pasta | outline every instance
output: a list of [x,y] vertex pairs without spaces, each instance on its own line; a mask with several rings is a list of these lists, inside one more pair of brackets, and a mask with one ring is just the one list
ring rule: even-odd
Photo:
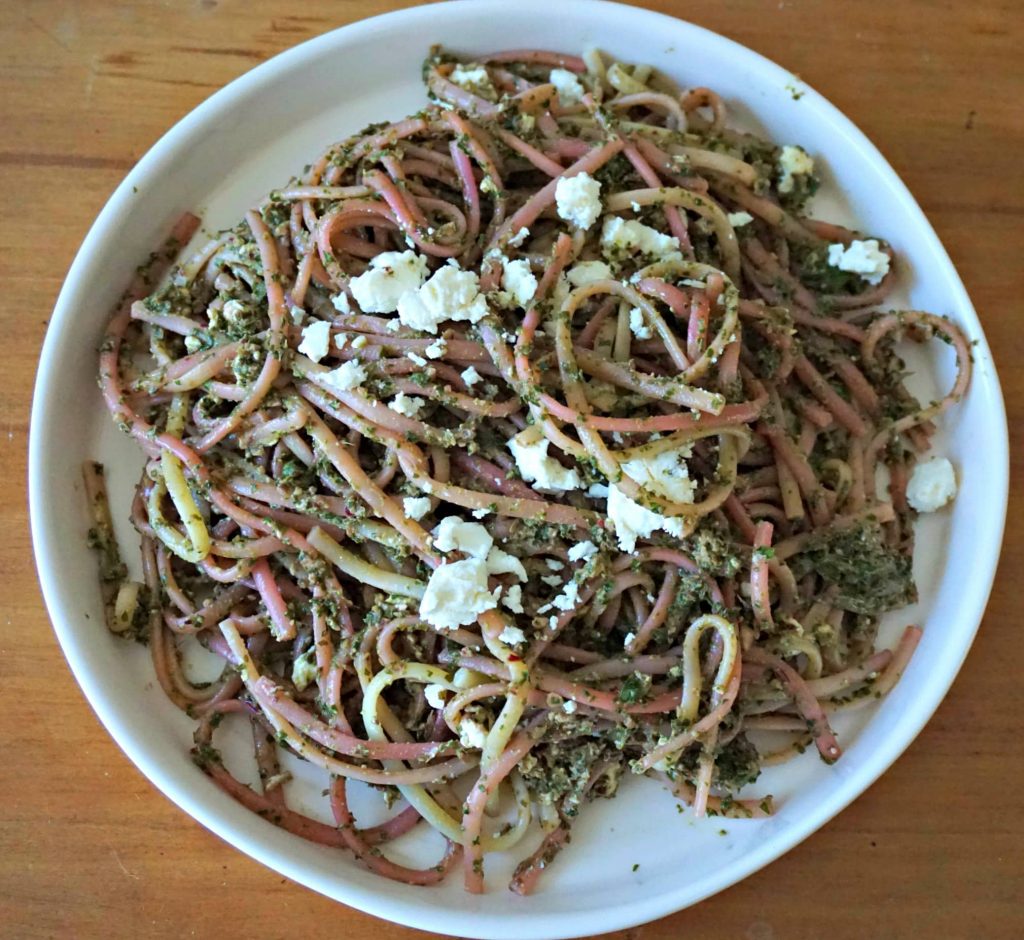
[[[131,581],[115,545],[101,466],[84,468],[110,629],[147,642],[164,693],[196,720],[195,763],[239,802],[300,837],[347,850],[385,878],[432,885],[460,866],[467,890],[483,891],[486,853],[518,849],[524,856],[509,887],[526,895],[568,840],[573,820],[590,799],[613,796],[624,774],[655,775],[697,815],[766,816],[772,800],[739,793],[767,766],[813,748],[828,763],[842,756],[831,716],[872,703],[896,684],[922,632],[910,625],[894,650],[875,650],[878,616],[915,598],[911,569],[915,508],[935,509],[953,496],[944,457],[925,461],[938,418],[965,395],[972,366],[968,341],[951,321],[922,311],[878,311],[897,279],[891,246],[807,214],[817,182],[811,155],[731,129],[723,100],[706,87],[683,91],[647,67],[534,50],[514,50],[467,63],[435,48],[423,67],[431,103],[420,114],[372,127],[326,149],[297,177],[179,261],[200,220],[187,214],[130,288],[110,322],[100,355],[100,386],[112,415],[147,458],[130,512],[141,541],[142,581]],[[924,407],[905,389],[899,338],[951,343],[959,369],[953,389]],[[282,750],[324,770],[335,826],[289,808]],[[224,767],[213,732],[228,717],[251,724],[261,786],[244,786]],[[385,845],[424,824],[440,832],[448,848],[433,867],[415,870],[388,859]],[[348,806],[352,780],[383,788],[402,808],[382,826],[360,827]],[[211,685],[191,681],[180,656],[187,637],[223,658],[223,674]]]

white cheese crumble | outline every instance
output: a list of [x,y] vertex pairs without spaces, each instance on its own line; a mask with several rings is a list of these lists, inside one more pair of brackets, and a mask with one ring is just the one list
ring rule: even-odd
[[509,239],[507,244],[511,247],[520,247],[529,236],[529,229],[525,227],[521,227],[516,234]]
[[356,360],[349,360],[334,370],[320,376],[320,382],[330,391],[348,391],[360,387],[368,376],[362,364]]
[[419,616],[437,629],[446,630],[474,623],[480,614],[496,607],[497,601],[488,587],[488,575],[486,563],[483,559],[471,557],[439,566],[431,575],[419,607]]
[[535,433],[534,428],[528,428],[509,440],[507,445],[515,460],[520,473],[525,480],[535,483],[539,489],[566,491],[580,488],[581,484],[578,472],[575,468],[567,469],[555,458],[548,456],[549,441],[545,438],[531,440]]
[[306,314],[305,310],[297,305],[291,306],[289,311],[291,319],[294,325],[301,326],[305,320]]
[[388,408],[398,413],[411,418],[416,416],[425,404],[424,398],[409,396],[402,391],[398,392],[393,401],[388,404]]
[[343,333],[335,334],[334,343],[337,349],[343,349],[349,338],[348,334]]
[[337,311],[347,314],[351,312],[351,306],[347,294],[343,293],[339,293],[332,298],[332,304]]
[[491,510],[487,508],[480,508],[472,511],[471,514],[475,519],[480,519],[484,518],[490,514]]
[[578,543],[570,548],[568,552],[568,557],[571,562],[575,562],[588,559],[598,552],[598,547],[590,540]]
[[638,307],[632,307],[629,312],[629,326],[631,331],[636,338],[640,340],[645,340],[650,339],[653,335],[652,328],[646,324],[645,318],[642,309]]
[[459,375],[467,387],[471,387],[481,381],[481,376],[474,366],[470,366]]
[[585,172],[569,177],[560,177],[556,185],[556,206],[559,217],[582,230],[588,230],[601,214],[602,206],[600,198],[601,183]]
[[480,523],[465,521],[455,516],[449,516],[442,520],[432,532],[435,547],[442,552],[461,551],[476,559],[486,559],[493,544],[493,538]]
[[521,628],[507,624],[497,638],[508,645],[513,646],[526,642],[526,638],[525,634]]
[[586,492],[588,497],[596,499],[606,499],[609,495],[610,490],[608,486],[600,483],[593,483],[588,488]]
[[548,568],[553,571],[560,571],[564,569],[565,565],[561,560],[553,558],[546,558],[545,562]]
[[419,355],[413,351],[408,351],[406,355],[413,363],[421,367],[425,367],[428,363],[427,359]]
[[578,708],[578,704],[575,700],[569,699],[562,703],[562,710],[567,713],[572,714],[576,712]]
[[562,105],[569,106],[579,103],[586,92],[574,72],[560,68],[555,68],[550,71],[550,81],[555,87]]
[[302,340],[298,347],[298,352],[308,357],[314,362],[318,363],[327,355],[330,345],[330,323],[326,321],[316,321],[304,327],[302,333]]
[[416,522],[420,520],[431,510],[431,501],[429,497],[425,496],[418,497],[403,497],[403,508],[407,516]]
[[627,647],[636,639],[636,633],[630,632],[625,635],[623,642],[625,647]]
[[579,262],[569,269],[567,275],[569,283],[574,287],[580,287],[593,282],[613,278],[611,268],[603,261],[596,260]]
[[368,344],[368,340],[367,336],[363,334],[359,334],[353,338],[351,344],[354,349],[362,349]]
[[829,245],[828,254],[828,264],[841,270],[859,274],[863,280],[872,285],[878,285],[888,273],[890,268],[890,256],[880,249],[879,243],[875,238],[866,240],[854,240],[848,247],[838,243]]
[[485,745],[488,732],[484,726],[472,719],[468,718],[462,718],[459,727],[459,732],[460,742],[464,747],[472,749],[482,749]]
[[525,308],[533,298],[537,290],[538,280],[530,268],[529,262],[523,258],[512,261],[505,261],[502,279],[502,287],[512,295],[519,306]]
[[517,584],[509,587],[505,593],[501,600],[501,604],[512,613],[523,613],[524,609],[522,605],[522,587]]
[[657,530],[663,530],[678,537],[682,535],[683,525],[680,519],[667,517],[647,509],[630,498],[617,487],[611,486],[607,503],[607,514],[614,527],[619,547],[624,551],[631,552],[635,550],[637,537],[648,538]]
[[477,322],[489,312],[485,299],[479,292],[479,282],[477,274],[472,271],[464,271],[453,265],[446,264],[439,269],[417,290],[406,292],[397,302],[399,318],[406,326],[436,334],[438,325],[447,320]]
[[558,609],[564,611],[572,610],[578,602],[579,598],[579,585],[574,581],[570,581],[565,584],[561,593],[554,598],[550,603],[538,609],[538,613],[543,613],[552,608]]
[[950,461],[943,457],[936,457],[916,465],[907,484],[907,499],[912,508],[919,512],[934,512],[953,500],[957,493],[957,483],[954,469]]
[[694,486],[688,472],[688,467],[684,458],[691,455],[691,447],[687,445],[681,448],[665,451],[649,457],[635,457],[621,464],[623,471],[641,486],[657,495],[676,502],[693,502]]
[[447,342],[442,336],[426,347],[424,351],[428,359],[438,359],[444,356],[447,350]]
[[494,546],[489,551],[486,558],[488,573],[492,575],[511,574],[515,576],[519,582],[527,581],[527,573],[520,559],[514,555]]
[[558,587],[563,583],[562,579],[559,575],[553,574],[551,575],[543,576],[540,578],[541,582],[550,587]]
[[461,63],[456,65],[452,72],[448,75],[448,80],[466,90],[490,100],[494,100],[498,97],[495,88],[485,67],[477,64],[465,65]]
[[449,691],[441,685],[432,683],[425,686],[424,691],[426,701],[433,709],[444,709]]
[[797,176],[804,175],[810,175],[814,170],[814,161],[804,149],[798,146],[790,145],[784,145],[781,151],[778,162],[780,174],[777,190],[781,193],[792,193]]
[[738,228],[750,224],[754,217],[749,213],[745,211],[739,211],[727,214],[727,219],[730,225],[734,228]]
[[681,260],[680,244],[677,238],[662,233],[653,228],[635,220],[627,220],[617,216],[611,216],[605,220],[602,231],[601,241],[602,249],[607,257],[624,252],[637,253],[650,257],[665,260]]
[[428,275],[427,259],[410,250],[403,252],[384,252],[371,259],[368,270],[349,282],[349,288],[363,311],[367,313],[390,313],[398,309],[399,301],[404,294],[418,290]]

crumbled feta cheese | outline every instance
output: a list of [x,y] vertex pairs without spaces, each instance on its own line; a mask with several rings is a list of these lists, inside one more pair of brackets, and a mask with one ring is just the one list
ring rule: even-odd
[[388,404],[389,409],[410,418],[415,417],[426,403],[423,398],[408,396],[403,392],[398,392],[393,401]]
[[629,326],[631,331],[636,338],[640,340],[645,340],[650,339],[653,335],[653,331],[646,323],[642,309],[638,307],[632,307],[629,312]]
[[593,483],[588,488],[586,492],[588,497],[596,499],[606,499],[609,495],[609,487],[606,485],[598,483]]
[[560,68],[555,68],[550,71],[550,81],[555,87],[562,105],[567,106],[575,105],[582,100],[585,90],[574,72]]
[[657,495],[676,502],[692,502],[694,495],[694,486],[688,472],[688,467],[684,458],[691,455],[691,447],[687,445],[678,449],[663,451],[651,457],[636,457],[622,463],[622,470],[641,486]]
[[569,714],[573,714],[577,711],[578,705],[576,701],[571,699],[565,700],[562,705],[562,710]]
[[334,370],[321,375],[320,382],[330,391],[348,391],[359,387],[367,379],[367,372],[361,363],[357,360],[349,360]]
[[549,558],[544,561],[548,568],[553,571],[560,571],[564,569],[565,565],[561,560],[553,558]]
[[507,244],[511,247],[520,247],[529,236],[529,229],[525,227],[521,227],[516,234],[509,239]]
[[557,609],[565,611],[573,609],[578,602],[579,598],[579,585],[574,581],[570,581],[566,583],[562,593],[555,597],[551,603]]
[[334,343],[337,349],[343,349],[349,339],[348,334],[342,333],[337,333],[334,338]]
[[368,344],[368,340],[367,336],[363,334],[360,334],[352,339],[352,347],[355,349],[362,349]]
[[866,240],[853,240],[849,246],[845,246],[840,243],[830,244],[828,251],[828,264],[841,270],[859,274],[863,280],[872,285],[878,285],[888,273],[890,268],[890,256],[880,249],[879,243],[875,238]]
[[249,314],[249,309],[242,303],[236,299],[232,298],[224,303],[221,311],[221,315],[228,324],[233,326],[238,325],[240,320],[244,319]]
[[738,228],[747,225],[753,221],[753,216],[744,210],[727,214],[727,219],[730,225],[734,228]]
[[429,706],[435,709],[444,709],[449,692],[443,685],[431,683],[425,686],[424,691],[426,701]]
[[534,428],[528,428],[508,441],[508,447],[523,478],[530,482],[534,482],[539,489],[566,491],[580,488],[581,484],[578,472],[575,468],[568,469],[547,453],[550,442],[545,438],[533,441]]
[[201,340],[196,336],[190,334],[184,338],[184,344],[187,352],[190,354],[197,352],[202,348],[203,344]]
[[471,514],[475,519],[480,519],[484,518],[491,513],[491,510],[487,508],[479,508],[472,511]]
[[406,354],[409,359],[415,364],[421,367],[427,366],[427,359],[419,355],[413,351],[408,351]]
[[605,220],[602,231],[601,241],[602,249],[607,256],[612,257],[623,252],[636,253],[663,260],[681,260],[679,240],[675,237],[664,234],[651,227],[632,219],[627,220],[617,216],[611,216]]
[[513,646],[526,642],[526,637],[522,629],[516,626],[506,625],[499,635],[499,639],[506,644]]
[[520,582],[526,582],[527,574],[523,565],[519,558],[495,546],[489,550],[486,560],[489,574],[493,575],[506,574],[513,574]]
[[636,636],[634,632],[629,632],[624,638],[624,647],[627,647],[635,640]]
[[509,587],[505,593],[501,600],[501,604],[512,613],[523,613],[524,609],[522,605],[522,587],[517,584]]
[[481,381],[481,376],[474,366],[470,366],[462,372],[460,376],[467,387],[471,387]]
[[438,359],[444,356],[447,350],[447,342],[442,336],[426,347],[424,351],[428,359]]
[[560,177],[556,185],[556,206],[559,217],[582,230],[588,230],[601,214],[602,206],[600,198],[601,183],[585,172],[569,177]]
[[480,614],[496,607],[497,601],[488,587],[488,574],[484,559],[472,557],[438,566],[431,575],[419,607],[419,616],[437,629],[444,630],[474,623]]
[[804,149],[798,146],[784,145],[781,151],[778,162],[780,173],[778,188],[779,193],[788,193],[793,191],[796,176],[809,175],[814,172],[814,161]]
[[329,353],[331,324],[326,321],[316,321],[303,328],[302,335],[302,340],[298,347],[298,352],[306,356],[314,362],[318,363]]
[[423,283],[428,273],[426,258],[411,250],[403,252],[384,252],[371,259],[368,270],[349,282],[350,290],[364,312],[371,313],[390,313],[398,309],[399,301],[404,294],[418,290]]
[[663,530],[680,538],[684,529],[681,519],[669,518],[647,509],[630,498],[617,487],[612,485],[608,498],[607,511],[609,521],[613,524],[619,546],[624,551],[631,552],[635,550],[637,538],[648,538],[657,530]]
[[563,583],[562,578],[558,575],[553,574],[551,575],[543,576],[540,578],[541,582],[550,587],[558,587]]
[[332,298],[332,303],[336,310],[342,313],[351,313],[351,306],[348,296],[344,293],[339,293]]
[[907,499],[912,508],[919,512],[934,512],[953,500],[957,493],[957,483],[954,469],[950,461],[943,457],[936,457],[915,466],[907,485]]
[[472,93],[493,101],[497,99],[497,93],[487,70],[481,65],[475,64],[465,65],[460,63],[456,65],[449,75],[448,80]]
[[435,539],[435,547],[442,552],[461,551],[474,558],[486,559],[493,544],[493,538],[480,523],[465,521],[455,516],[449,516],[442,520],[432,532]]
[[472,719],[463,717],[459,725],[459,734],[461,746],[472,749],[482,749],[485,745],[488,732],[484,726]]
[[502,280],[502,287],[509,292],[519,306],[525,308],[533,298],[537,289],[538,281],[531,269],[528,261],[524,259],[519,259],[505,262]]
[[318,675],[318,669],[314,651],[310,650],[294,659],[291,678],[293,683],[300,692],[315,681]]
[[397,306],[399,317],[402,323],[412,328],[436,334],[438,325],[447,320],[477,322],[489,312],[485,299],[479,292],[479,280],[476,272],[460,270],[457,266],[447,264],[438,269],[418,290],[406,292],[399,300]]
[[603,261],[596,260],[579,262],[569,269],[567,275],[569,283],[574,287],[580,287],[593,282],[613,278],[611,268]]
[[292,305],[289,310],[290,317],[294,325],[301,326],[305,320],[306,314],[305,310],[303,308],[296,305]]
[[407,516],[415,521],[422,519],[431,510],[431,501],[429,497],[425,496],[418,497],[403,497],[403,508]]
[[576,544],[568,550],[568,557],[571,562],[575,562],[588,559],[598,552],[598,548],[593,542],[588,540]]

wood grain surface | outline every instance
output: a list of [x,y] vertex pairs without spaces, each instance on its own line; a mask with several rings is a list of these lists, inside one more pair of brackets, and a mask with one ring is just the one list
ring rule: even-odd
[[[0,936],[11,938],[345,937],[349,940],[403,940],[426,936],[345,908],[276,875],[210,835],[159,794],[123,756],[96,721],[65,665],[40,598],[30,553],[24,485],[30,396],[38,352],[58,289],[86,230],[122,176],[169,126],[220,87],[255,64],[316,34],[404,4],[357,0],[293,3],[282,0],[4,0],[0,5],[0,321],[5,346],[0,376],[0,575],[0,705],[7,741],[0,764]],[[1023,500],[1013,495],[999,578],[977,641],[949,697],[909,752],[855,804],[793,852],[737,886],[687,911],[619,936],[655,940],[674,938],[1011,938],[1024,936],[1024,813],[1017,798],[1024,775],[1020,581],[1024,573]],[[1007,399],[1016,475],[1024,452],[1024,309],[1024,5],[1018,0],[860,0],[856,2],[651,0],[646,4],[716,30],[783,63],[837,104],[879,145],[920,201],[960,269],[992,343]]]

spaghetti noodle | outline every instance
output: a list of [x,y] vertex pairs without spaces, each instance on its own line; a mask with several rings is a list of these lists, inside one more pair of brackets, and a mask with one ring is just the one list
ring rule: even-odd
[[[112,415],[147,457],[130,515],[141,538],[143,582],[129,581],[113,540],[100,466],[86,467],[110,629],[148,641],[159,682],[172,701],[197,719],[195,762],[235,799],[300,837],[350,850],[376,873],[412,884],[433,884],[459,864],[468,890],[482,891],[486,853],[514,848],[539,826],[544,840],[518,867],[511,889],[526,894],[562,847],[584,802],[614,793],[622,773],[655,774],[699,815],[764,816],[772,803],[735,796],[760,770],[813,744],[825,762],[842,755],[830,716],[872,702],[896,683],[922,632],[909,626],[895,650],[874,650],[879,614],[911,601],[913,534],[906,484],[942,413],[964,396],[971,370],[968,343],[954,323],[920,311],[875,312],[896,281],[890,245],[806,215],[817,182],[809,154],[730,129],[723,100],[705,87],[683,92],[646,67],[523,49],[468,63],[436,50],[424,65],[430,107],[330,146],[298,176],[180,263],[172,262],[199,224],[187,215],[114,313],[101,353],[100,385]],[[896,339],[937,336],[954,346],[960,372],[948,395],[924,408],[905,390]],[[334,827],[288,808],[282,750],[327,772]],[[214,746],[214,728],[235,715],[252,724],[261,785],[255,790],[232,777]],[[436,866],[418,871],[388,860],[381,847],[425,823],[443,835],[448,847]],[[361,829],[347,804],[350,780],[387,788],[403,808],[385,824]],[[189,680],[180,651],[189,636],[225,661],[220,680],[204,686]]]

